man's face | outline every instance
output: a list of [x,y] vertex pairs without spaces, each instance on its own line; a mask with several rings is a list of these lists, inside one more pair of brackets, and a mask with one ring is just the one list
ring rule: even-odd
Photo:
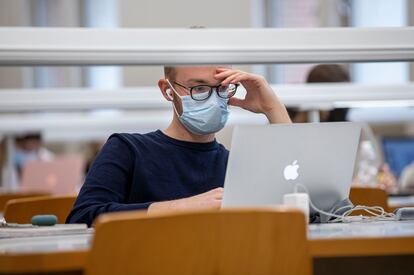
[[18,143],[18,147],[23,150],[28,151],[30,151],[39,150],[41,146],[41,141],[38,139],[26,139]]
[[[175,67],[174,69],[173,76],[169,80],[173,86],[178,95],[183,96],[189,95],[189,90],[175,84],[175,82],[189,88],[195,86],[205,84],[203,85],[217,86],[221,82],[214,78],[217,69],[225,67],[226,68],[230,67],[227,65],[222,65],[220,66],[201,66],[197,67],[195,66]],[[182,112],[182,107],[181,98],[172,93],[174,100],[173,104],[174,104],[177,111],[181,116]]]

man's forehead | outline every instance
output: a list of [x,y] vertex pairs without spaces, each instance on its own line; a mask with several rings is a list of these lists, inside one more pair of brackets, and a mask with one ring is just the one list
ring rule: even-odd
[[175,67],[175,76],[178,81],[179,79],[186,80],[190,80],[188,79],[197,80],[201,80],[212,79],[215,73],[218,68],[230,68],[230,66],[226,65],[218,65],[214,66],[191,66],[179,67]]

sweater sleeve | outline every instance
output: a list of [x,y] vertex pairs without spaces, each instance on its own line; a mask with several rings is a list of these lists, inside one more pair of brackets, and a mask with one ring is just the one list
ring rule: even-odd
[[87,175],[73,208],[66,221],[68,223],[86,223],[90,227],[95,218],[102,213],[119,211],[147,209],[151,203],[135,203],[129,204],[125,203],[130,189],[132,173],[135,161],[134,156],[131,149],[121,136],[117,135],[112,135],[108,140],[94,161],[90,170]]

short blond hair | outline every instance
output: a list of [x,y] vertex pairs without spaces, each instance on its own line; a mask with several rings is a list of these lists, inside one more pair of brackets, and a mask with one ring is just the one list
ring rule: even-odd
[[164,75],[166,79],[174,79],[175,75],[175,67],[173,67],[165,66],[164,69]]

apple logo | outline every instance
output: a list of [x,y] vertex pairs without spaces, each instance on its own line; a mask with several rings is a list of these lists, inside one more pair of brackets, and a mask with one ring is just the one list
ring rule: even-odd
[[284,178],[287,180],[294,180],[299,176],[298,173],[299,165],[297,164],[297,160],[295,160],[291,165],[287,165],[284,169]]

